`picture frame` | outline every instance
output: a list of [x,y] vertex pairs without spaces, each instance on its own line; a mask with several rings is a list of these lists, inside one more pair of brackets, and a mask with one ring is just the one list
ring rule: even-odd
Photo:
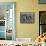
[[29,24],[32,23],[30,24],[34,24],[35,17],[34,12],[20,12],[20,23],[24,23],[27,24],[25,23]]
[[39,2],[39,4],[46,4],[46,0],[38,0]]

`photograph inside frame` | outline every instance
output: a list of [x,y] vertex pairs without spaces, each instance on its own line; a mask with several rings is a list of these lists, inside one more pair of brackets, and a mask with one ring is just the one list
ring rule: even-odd
[[35,16],[34,12],[20,12],[20,23],[23,24],[21,23],[28,24],[34,24]]

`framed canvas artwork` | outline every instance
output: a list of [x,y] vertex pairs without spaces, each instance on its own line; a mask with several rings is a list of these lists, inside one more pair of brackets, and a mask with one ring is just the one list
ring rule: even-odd
[[29,23],[27,24],[31,23],[34,24],[34,20],[35,16],[33,12],[20,12],[20,23]]

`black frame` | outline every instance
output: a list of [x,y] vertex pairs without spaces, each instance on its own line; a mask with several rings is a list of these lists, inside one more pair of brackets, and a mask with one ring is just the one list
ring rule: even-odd
[[39,11],[39,37],[41,32],[40,31],[40,25],[44,25],[45,27],[46,24],[40,24],[40,14],[42,13],[46,13],[46,11]]

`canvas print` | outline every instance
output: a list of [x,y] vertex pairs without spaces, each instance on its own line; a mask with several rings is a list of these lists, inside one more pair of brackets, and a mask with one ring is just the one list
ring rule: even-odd
[[40,4],[46,4],[46,0],[38,0]]
[[33,25],[35,18],[34,20],[35,16],[33,12],[20,12],[20,23],[32,23]]

